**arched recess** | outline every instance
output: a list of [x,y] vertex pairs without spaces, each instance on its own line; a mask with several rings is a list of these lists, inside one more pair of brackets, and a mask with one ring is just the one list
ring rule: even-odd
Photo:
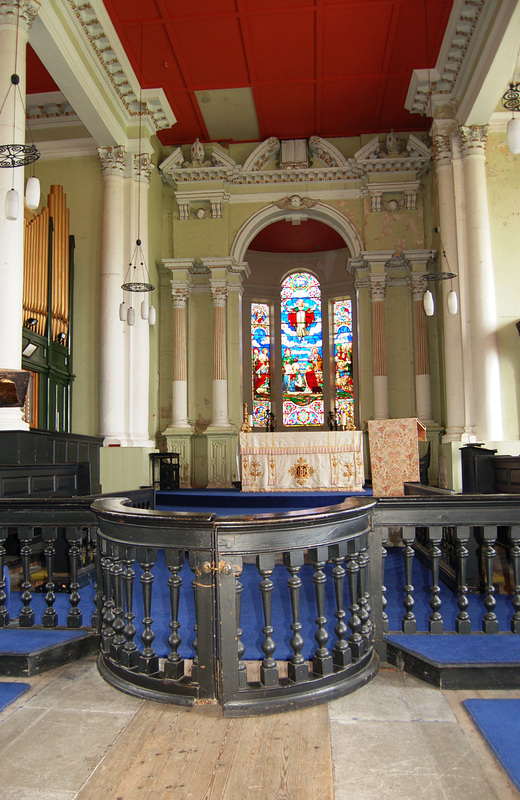
[[[342,237],[350,251],[351,257],[358,257],[364,248],[360,234],[348,219],[331,206],[319,201],[315,205],[301,209],[293,208],[280,208],[275,205],[268,206],[253,214],[240,228],[233,242],[230,255],[235,263],[242,263],[249,245],[256,235],[264,228],[275,222],[296,216],[315,219],[331,227]],[[299,196],[294,195],[300,200]]]

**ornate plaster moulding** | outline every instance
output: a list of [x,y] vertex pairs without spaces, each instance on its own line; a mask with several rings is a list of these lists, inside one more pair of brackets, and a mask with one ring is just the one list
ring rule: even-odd
[[[346,267],[347,272],[355,278],[357,288],[367,287],[370,281],[379,281],[388,286],[397,286],[409,283],[415,266],[419,265],[426,269],[433,264],[436,258],[436,250],[424,249],[426,250],[376,251],[362,251],[358,257],[348,258]],[[371,271],[373,267],[377,267],[379,271],[375,273]],[[383,266],[384,272],[380,271]]]
[[444,105],[455,97],[458,84],[462,76],[463,66],[480,21],[486,0],[455,0],[448,27],[435,69],[428,70],[414,70],[404,106],[412,113],[433,116],[434,109]]
[[51,126],[54,128],[57,126],[68,126],[81,124],[78,116],[70,104],[61,92],[50,92],[46,93],[34,94],[27,97],[26,112],[29,125],[32,130],[38,129]]
[[[361,182],[372,173],[412,173],[419,178],[429,167],[432,158],[428,147],[412,134],[402,138],[391,132],[384,142],[375,137],[352,158],[347,160],[333,144],[314,135],[309,141],[309,150],[322,165],[314,164],[308,167],[294,166],[282,169],[274,168],[274,160],[280,149],[280,141],[273,137],[260,144],[248,158],[243,166],[236,164],[222,148],[215,144],[209,152],[197,142],[192,146],[191,160],[187,160],[181,148],[177,147],[161,164],[159,168],[165,181],[174,186],[181,184],[211,181],[225,181],[231,186],[302,184],[313,183],[321,186],[335,182]],[[197,145],[203,148],[197,154]]]
[[142,106],[139,102],[139,82],[132,68],[101,0],[93,0],[77,3],[72,0],[66,0],[76,20],[94,53],[95,57],[107,80],[113,94],[117,96],[119,103],[123,107],[129,122],[133,123],[142,114],[144,122],[150,135],[175,124],[176,119],[162,89],[146,89],[141,92]]

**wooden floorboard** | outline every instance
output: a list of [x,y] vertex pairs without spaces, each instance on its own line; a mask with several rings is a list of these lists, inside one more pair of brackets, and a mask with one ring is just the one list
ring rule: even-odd
[[257,800],[259,792],[275,800],[333,800],[332,764],[327,706],[259,717],[224,719],[219,706],[203,706],[187,709],[146,701],[142,706],[77,796],[77,800],[251,800]]

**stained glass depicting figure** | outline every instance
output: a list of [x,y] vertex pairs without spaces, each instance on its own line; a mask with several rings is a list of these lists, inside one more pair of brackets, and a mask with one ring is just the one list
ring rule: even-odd
[[313,275],[305,272],[298,272],[287,277],[282,284],[281,297],[282,390],[283,420],[284,426],[322,426],[324,417],[323,392],[323,359],[321,294],[319,282]]
[[352,321],[352,301],[348,299],[334,301],[333,312],[334,340],[335,388],[337,419],[341,419],[344,413],[348,421],[354,423],[354,390],[352,370],[352,346],[353,342]]
[[252,411],[254,427],[267,427],[271,406],[270,340],[270,312],[269,305],[261,303],[251,303],[251,346],[252,368],[252,388],[253,406]]

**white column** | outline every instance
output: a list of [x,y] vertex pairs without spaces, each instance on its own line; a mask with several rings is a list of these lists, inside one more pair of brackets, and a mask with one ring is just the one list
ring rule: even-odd
[[101,254],[100,304],[100,435],[104,437],[104,445],[117,444],[124,446],[129,444],[128,432],[125,423],[127,419],[127,407],[125,365],[125,324],[119,320],[119,306],[123,299],[122,285],[125,271],[124,224],[124,193],[125,149],[120,147],[98,148],[103,178],[102,248]]
[[[149,438],[149,388],[150,384],[149,365],[149,333],[150,327],[147,319],[141,317],[141,302],[153,304],[153,293],[149,294],[134,293],[135,324],[128,328],[129,338],[129,376],[128,385],[130,434],[133,446],[140,447],[154,447],[154,442]],[[140,234],[141,245],[146,265],[148,265],[148,191],[153,165],[147,154],[133,156],[132,184],[131,188],[132,200],[131,227],[135,235]]]
[[369,275],[369,285],[372,313],[372,344],[374,411],[374,419],[388,419],[389,415],[387,358],[386,343],[385,312],[386,275],[382,273],[377,273]]
[[172,428],[186,428],[191,430],[188,420],[187,409],[187,344],[186,311],[190,288],[186,282],[177,282],[172,280],[173,330],[173,370],[172,393]]
[[[2,279],[2,292],[0,298],[0,370],[21,370],[23,310],[23,243],[24,221],[24,167],[0,168],[0,267]],[[0,116],[0,144],[25,144],[25,117],[23,104],[26,96],[26,48],[29,30],[38,12],[40,4],[29,0],[21,0],[19,4],[18,37],[17,28],[18,4],[11,0],[0,4],[0,74],[2,78],[3,92],[7,93],[11,75],[15,73],[19,76],[19,85],[11,89]],[[22,418],[22,409],[16,408],[0,408],[0,430],[28,430],[29,426]],[[19,213],[17,220],[7,220],[5,212],[6,194],[13,187],[19,194]],[[6,95],[2,94],[1,103]]]
[[452,281],[442,281],[443,315],[443,343],[446,415],[446,432],[442,439],[443,443],[460,441],[465,431],[465,423],[464,368],[461,321],[461,313],[450,315],[447,309],[447,295],[452,288],[457,292],[460,306],[460,269],[457,250],[457,219],[455,201],[451,138],[450,134],[433,134],[433,148],[436,173],[441,244],[444,251],[441,255],[441,271],[454,272],[459,276]]
[[482,440],[499,441],[503,435],[500,378],[497,333],[497,319],[491,242],[485,168],[485,154],[487,135],[487,126],[474,126],[459,128],[465,191],[468,279],[471,289],[469,296],[474,412],[477,437]]
[[415,380],[416,410],[416,415],[424,425],[434,423],[432,416],[431,389],[430,366],[427,319],[424,309],[423,300],[424,294],[428,289],[428,281],[424,274],[412,273],[410,277],[410,283],[413,300]]
[[226,319],[227,281],[219,279],[210,279],[213,308],[213,412],[211,427],[229,427],[227,387],[227,360]]

